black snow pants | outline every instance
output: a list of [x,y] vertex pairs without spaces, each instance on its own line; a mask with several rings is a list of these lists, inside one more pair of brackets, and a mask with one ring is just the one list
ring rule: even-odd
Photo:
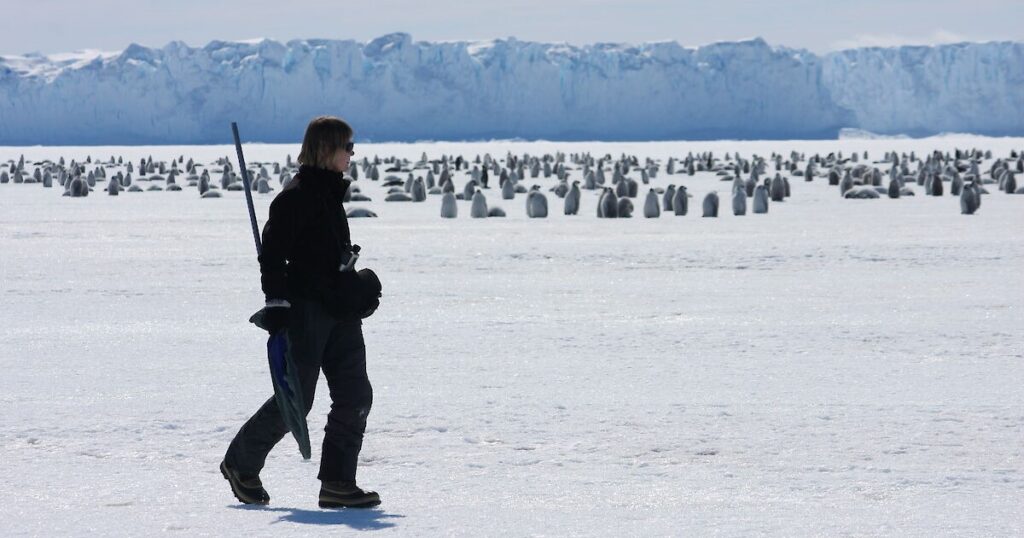
[[[311,409],[320,369],[324,372],[332,402],[326,425],[318,478],[323,481],[355,480],[357,463],[367,419],[372,403],[372,389],[366,373],[366,355],[360,320],[341,321],[327,313],[317,301],[297,298],[291,302],[288,332],[291,353],[295,361],[305,398],[306,414]],[[251,477],[259,474],[271,449],[288,433],[275,400],[272,395],[242,427],[228,448],[224,461],[243,477]]]

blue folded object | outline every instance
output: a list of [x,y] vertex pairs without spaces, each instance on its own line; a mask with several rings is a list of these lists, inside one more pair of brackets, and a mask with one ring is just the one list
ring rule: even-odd
[[[294,359],[289,351],[290,347],[286,329],[269,336],[267,343],[268,361],[274,390],[275,400],[279,408],[283,421],[298,443],[300,452],[304,459],[311,459],[311,448],[306,420],[305,400]],[[251,322],[263,329],[262,309],[250,318]]]

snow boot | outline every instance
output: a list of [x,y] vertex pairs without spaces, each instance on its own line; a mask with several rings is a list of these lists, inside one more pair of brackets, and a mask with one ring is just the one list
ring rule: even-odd
[[379,495],[375,492],[363,490],[357,486],[355,481],[323,481],[319,497],[319,507],[324,508],[367,508],[379,505],[381,501]]
[[228,466],[223,460],[220,465],[221,472],[225,479],[229,481],[234,496],[241,502],[245,504],[254,504],[265,505],[269,503],[269,495],[263,487],[259,477],[244,478],[239,475],[238,471]]

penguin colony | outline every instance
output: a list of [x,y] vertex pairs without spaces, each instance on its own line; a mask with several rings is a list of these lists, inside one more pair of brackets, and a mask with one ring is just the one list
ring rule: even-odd
[[[592,203],[598,218],[632,218],[639,205],[642,217],[687,216],[692,185],[685,184],[698,173],[714,175],[725,188],[698,193],[702,217],[717,218],[722,211],[737,216],[768,213],[770,206],[791,197],[792,182],[820,180],[835,188],[842,199],[898,199],[909,196],[958,197],[962,214],[975,214],[990,187],[1008,194],[1024,194],[1024,185],[1018,185],[1016,176],[1024,173],[1024,151],[1011,151],[1008,156],[994,157],[990,151],[956,149],[953,153],[937,151],[922,156],[887,151],[880,159],[869,163],[868,153],[791,154],[751,155],[702,153],[670,158],[665,163],[648,158],[642,162],[635,156],[595,156],[588,153],[531,155],[507,154],[502,160],[487,154],[472,157],[444,155],[431,159],[424,153],[417,162],[395,157],[367,157],[354,161],[346,174],[353,182],[345,198],[349,217],[377,217],[375,210],[353,206],[357,202],[420,203],[438,199],[440,218],[490,218],[507,216],[499,202],[521,207],[528,218],[547,218],[551,209],[570,216],[580,215],[582,206]],[[226,192],[245,190],[239,174],[227,156],[207,165],[181,156],[169,161],[154,161],[152,156],[134,162],[112,156],[104,162],[90,157],[83,162],[56,160],[26,162],[24,157],[0,164],[0,184],[37,184],[45,188],[61,187],[64,197],[86,197],[100,188],[109,196],[152,191],[190,191],[202,199],[219,198]],[[258,193],[271,195],[289,182],[299,168],[289,155],[284,162],[250,162],[251,188]],[[373,197],[364,193],[362,186],[377,190]],[[551,187],[542,188],[540,177]]]

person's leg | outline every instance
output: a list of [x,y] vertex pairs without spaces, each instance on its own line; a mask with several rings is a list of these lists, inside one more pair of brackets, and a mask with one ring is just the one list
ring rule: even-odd
[[[324,322],[309,302],[295,299],[291,305],[288,331],[289,343],[288,352],[296,365],[303,392],[306,414],[311,409],[320,369],[320,361],[331,332],[332,324]],[[261,407],[242,427],[230,445],[225,456],[225,463],[244,477],[256,477],[262,469],[269,451],[288,433],[273,395]]]
[[367,416],[372,405],[372,388],[366,373],[366,356],[360,320],[336,323],[323,356],[322,367],[329,387],[332,403],[325,431],[319,477],[320,481],[355,481],[358,458],[366,425]]

